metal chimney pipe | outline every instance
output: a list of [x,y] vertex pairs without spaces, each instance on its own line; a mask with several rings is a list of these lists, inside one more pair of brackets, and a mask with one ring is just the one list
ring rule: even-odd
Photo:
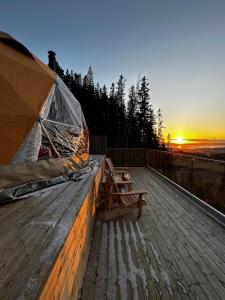
[[56,53],[53,51],[49,50],[48,53],[48,59],[49,63],[48,61],[48,66],[54,71],[56,71]]

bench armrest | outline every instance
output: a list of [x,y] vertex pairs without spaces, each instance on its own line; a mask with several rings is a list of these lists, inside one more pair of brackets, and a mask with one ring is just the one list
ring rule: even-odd
[[[119,181],[115,183],[117,184],[115,185],[120,185],[131,184],[135,182],[133,181]],[[112,184],[113,184],[113,183],[112,182]]]
[[146,194],[149,192],[142,190],[135,190],[137,191],[122,192],[118,192],[120,193],[116,192],[114,193],[113,191],[112,195],[122,195],[126,196],[127,195],[131,195],[140,194],[141,195]]

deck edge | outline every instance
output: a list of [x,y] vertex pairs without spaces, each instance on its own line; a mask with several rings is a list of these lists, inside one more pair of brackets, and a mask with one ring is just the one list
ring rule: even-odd
[[151,171],[155,174],[159,176],[161,178],[168,184],[180,192],[189,200],[194,204],[197,206],[205,213],[210,217],[220,224],[221,226],[225,227],[225,215],[199,198],[179,185],[174,182],[156,170],[149,166],[147,166],[147,169]]

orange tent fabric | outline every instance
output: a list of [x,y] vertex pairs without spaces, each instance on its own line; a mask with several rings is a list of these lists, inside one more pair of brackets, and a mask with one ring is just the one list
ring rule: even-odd
[[43,63],[34,56],[21,44],[7,34],[0,32],[0,164],[9,164],[24,141],[38,117],[45,103],[57,75]]

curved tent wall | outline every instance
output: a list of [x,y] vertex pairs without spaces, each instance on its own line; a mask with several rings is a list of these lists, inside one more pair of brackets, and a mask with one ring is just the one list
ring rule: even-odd
[[89,152],[88,129],[79,103],[60,78],[44,64],[34,56],[21,44],[8,35],[0,32],[0,83],[1,87],[0,96],[0,104],[1,108],[0,119],[0,137],[1,141],[0,150],[0,188],[5,188],[26,182],[68,174],[80,168],[86,164],[89,158]]

